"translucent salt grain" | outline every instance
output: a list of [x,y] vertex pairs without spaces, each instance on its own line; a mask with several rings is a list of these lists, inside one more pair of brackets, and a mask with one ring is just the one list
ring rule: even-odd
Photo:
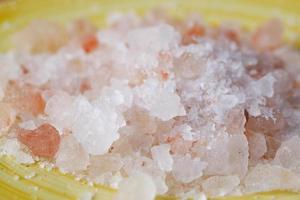
[[56,155],[55,161],[55,165],[60,168],[61,171],[66,172],[73,172],[86,169],[89,163],[89,156],[88,154],[72,135],[63,135],[61,138],[60,146]]
[[149,175],[139,172],[138,172],[126,179],[121,182],[119,188],[117,195],[116,200],[142,200],[140,199],[147,200],[154,200],[156,192],[156,189],[153,181]]
[[[179,156],[174,158],[174,161],[172,173],[176,180],[177,180],[184,183],[188,183],[199,178],[203,175],[203,170],[208,166],[207,163],[206,163],[202,161],[198,158],[192,159],[190,155],[188,154],[184,156]],[[186,168],[188,165],[188,171]]]
[[91,156],[90,161],[90,163],[88,167],[88,175],[89,179],[94,180],[98,180],[100,176],[106,173],[114,173],[121,169],[122,168],[124,163],[123,162],[119,154],[107,154],[105,155],[95,156]]
[[141,102],[139,104],[150,112],[150,114],[161,119],[165,121],[169,120],[177,116],[182,116],[186,114],[183,105],[181,104],[179,96],[175,92],[173,86],[171,86],[175,83],[169,82],[165,83],[165,85],[161,84],[157,80],[153,79],[147,79],[142,86],[136,89],[136,95],[140,98]]
[[61,130],[64,128],[70,129],[73,123],[72,110],[73,112],[72,102],[73,104],[73,97],[65,93],[62,92],[53,96],[47,101],[45,109],[45,113],[49,116],[50,121],[57,127]]
[[266,139],[264,135],[260,133],[250,133],[252,134],[248,134],[247,137],[249,145],[249,154],[250,160],[254,161],[258,161],[267,151],[267,146]]
[[261,51],[266,50],[271,50],[276,48],[280,46],[282,42],[283,30],[283,25],[280,20],[276,19],[273,19],[268,21],[257,29],[253,34],[251,38],[251,41],[254,47]]
[[113,142],[119,138],[118,129],[125,125],[124,119],[122,117],[115,109],[113,106],[101,101],[95,106],[90,103],[85,97],[79,96],[74,100],[73,105],[72,116],[74,120],[72,126],[71,130],[73,131],[74,136],[77,140],[84,148],[87,152],[93,155],[97,155],[106,153]]
[[7,139],[4,143],[0,145],[0,151],[3,153],[10,155],[15,156],[16,160],[20,163],[29,164],[34,163],[34,161],[32,157],[28,154],[21,150],[21,148],[20,144],[17,139]]
[[289,139],[283,142],[277,151],[274,159],[273,163],[279,165],[283,167],[291,170],[298,174],[300,174],[300,157],[299,153],[300,147],[300,140],[299,136],[294,136]]
[[4,102],[9,103],[19,112],[22,113],[30,114],[34,116],[36,116],[39,114],[43,113],[45,106],[45,102],[41,95],[40,91],[37,89],[28,85],[20,85],[16,83],[10,83],[6,89],[5,96],[3,100]]
[[259,164],[251,170],[245,178],[244,182],[245,188],[245,192],[250,193],[260,192],[264,191],[283,190],[299,191],[300,187],[300,180],[299,176],[290,171],[290,170],[282,168],[283,167],[267,164]]
[[158,146],[153,146],[151,149],[151,153],[153,158],[156,162],[160,169],[166,171],[170,171],[172,170],[173,160],[172,156],[170,154],[170,145],[168,144],[162,144]]
[[207,179],[206,179],[202,182],[202,186],[205,193],[210,196],[224,196],[230,193],[236,187],[240,184],[240,180],[238,176],[213,176]]
[[203,160],[208,163],[208,167],[205,169],[204,174],[207,175],[230,175],[234,174],[238,175],[242,177],[246,174],[248,167],[248,145],[247,138],[243,135],[231,135],[227,136],[219,136],[213,139],[207,152],[204,156]]
[[159,25],[157,26],[149,27],[136,29],[129,32],[127,36],[127,40],[130,47],[131,48],[136,50],[145,51],[155,52],[164,51],[168,50],[176,45],[180,39],[180,35],[174,30],[174,28],[168,25]]
[[16,114],[12,107],[9,104],[3,103],[0,102],[0,114],[1,112],[0,119],[0,136],[6,132],[11,127],[15,120],[16,116]]
[[32,130],[36,129],[37,127],[34,121],[32,120],[27,120],[29,121],[25,121],[19,124],[19,127],[23,129]]

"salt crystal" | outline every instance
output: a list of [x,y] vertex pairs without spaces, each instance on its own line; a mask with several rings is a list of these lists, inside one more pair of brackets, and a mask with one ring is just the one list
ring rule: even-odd
[[242,177],[246,174],[248,167],[248,145],[247,138],[243,135],[231,135],[227,136],[219,136],[213,139],[210,145],[210,149],[208,149],[203,160],[208,163],[208,167],[205,169],[204,174],[207,175],[229,175],[236,174]]
[[23,129],[32,130],[36,129],[37,127],[34,121],[32,120],[28,120],[30,121],[25,121],[19,124],[19,127]]
[[185,110],[182,104],[181,104],[179,96],[175,93],[173,85],[175,83],[169,82],[163,84],[154,79],[147,79],[142,86],[136,89],[136,94],[140,99],[140,105],[146,109],[149,110],[150,114],[161,119],[165,121],[172,119],[173,117],[185,115]]
[[300,187],[300,180],[299,176],[298,176],[289,170],[278,166],[267,164],[259,164],[253,168],[248,174],[245,178],[244,182],[245,188],[245,192],[250,193],[260,192],[264,191],[283,190],[299,191]]
[[180,35],[174,30],[174,28],[168,25],[163,24],[161,25],[151,27],[141,28],[133,30],[130,31],[127,36],[127,40],[130,47],[130,48],[141,51],[146,51],[155,52],[164,51],[168,50],[176,45],[180,39]]
[[15,121],[16,117],[16,114],[12,107],[8,104],[0,102],[0,114],[1,112],[0,119],[0,136],[6,133]]
[[298,174],[300,174],[300,157],[299,153],[300,147],[300,140],[299,136],[294,136],[289,139],[283,142],[277,151],[274,159],[273,163],[281,166],[285,168],[289,169]]
[[122,117],[114,108],[113,106],[106,103],[102,101],[99,101],[96,106],[92,105],[86,98],[82,96],[78,96],[73,103],[73,107],[72,116],[74,120],[71,130],[73,131],[74,136],[81,144],[88,153],[95,155],[103,154],[107,152],[112,143],[119,138],[118,129],[125,125],[124,119]]
[[61,130],[61,134],[64,127],[65,128],[70,129],[73,123],[72,113],[73,109],[72,105],[73,101],[73,97],[65,93],[62,92],[53,96],[47,101],[45,109],[45,113],[49,116],[50,121],[59,129]]
[[[207,163],[206,163],[202,161],[198,158],[192,159],[190,155],[188,154],[184,156],[179,156],[174,158],[174,161],[172,173],[176,179],[176,180],[180,181],[184,183],[188,183],[199,178],[203,175],[203,170],[208,166]],[[186,168],[188,165],[188,170],[186,170]]]
[[156,190],[154,183],[150,176],[146,174],[139,172],[137,172],[131,176],[127,179],[123,180],[120,184],[118,192],[116,199],[119,200],[142,200],[140,199],[147,200],[152,200],[155,198]]
[[162,144],[158,146],[153,146],[151,149],[151,153],[153,158],[156,162],[160,169],[166,171],[170,171],[172,170],[173,160],[172,156],[170,154],[170,145],[168,144]]
[[57,152],[60,144],[60,137],[57,130],[52,126],[49,124],[44,124],[34,130],[26,130],[22,129],[18,130],[17,135],[19,141],[28,147],[32,154],[38,156],[49,158],[53,158]]
[[14,156],[19,163],[29,164],[34,163],[34,161],[32,157],[28,154],[21,150],[21,148],[20,144],[17,139],[7,139],[0,147],[0,151],[6,153],[6,154]]
[[213,176],[209,178],[204,180],[202,184],[203,189],[206,194],[210,196],[224,196],[230,193],[236,187],[240,184],[240,180],[238,176],[233,176],[235,175],[231,176]]
[[123,162],[121,159],[120,155],[116,154],[107,154],[105,155],[91,156],[90,161],[90,163],[88,167],[88,177],[92,180],[96,180],[100,179],[97,177],[106,173],[114,173],[121,169],[122,168],[124,163]]
[[254,161],[258,161],[267,151],[267,148],[266,139],[264,135],[260,133],[251,133],[247,135],[249,146],[249,154],[250,160]]
[[86,169],[89,163],[89,156],[88,154],[72,135],[64,135],[61,137],[61,141],[60,146],[56,155],[55,164],[56,166],[60,168],[61,171],[66,172],[72,172]]

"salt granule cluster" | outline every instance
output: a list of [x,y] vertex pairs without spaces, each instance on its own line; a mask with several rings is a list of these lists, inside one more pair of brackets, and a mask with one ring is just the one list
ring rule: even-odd
[[98,30],[86,20],[78,20],[65,26],[45,21],[34,21],[13,37],[17,47],[0,55],[0,153],[15,156],[18,162],[27,164],[41,161],[51,163],[65,173],[69,173],[92,182],[105,184],[120,189],[115,199],[152,199],[158,194],[172,194],[183,198],[194,197],[236,195],[275,190],[300,191],[300,53],[282,40],[283,27],[279,20],[273,19],[249,33],[236,24],[225,23],[217,27],[209,27],[197,16],[192,16],[182,21],[171,19],[163,14],[151,13],[142,18],[132,15],[112,15],[108,28]]

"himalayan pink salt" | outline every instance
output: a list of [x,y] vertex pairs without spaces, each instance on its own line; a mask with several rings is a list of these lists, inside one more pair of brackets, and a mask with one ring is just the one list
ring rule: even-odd
[[61,136],[61,140],[60,143],[59,148],[56,154],[55,165],[60,168],[61,171],[66,172],[73,172],[83,170],[85,170],[89,164],[89,155],[77,141],[74,137],[74,136],[70,134],[71,135],[65,135]]
[[299,191],[300,187],[300,177],[289,170],[281,167],[279,166],[267,164],[259,164],[253,168],[248,174],[245,178],[244,182],[245,188],[245,192],[248,193],[261,192],[265,191],[280,190]]
[[231,176],[230,175],[228,176],[213,176],[208,178],[203,181],[202,186],[205,193],[210,196],[224,196],[228,194],[233,191],[235,187],[237,187],[240,183],[240,181],[239,177],[235,175]]
[[247,137],[249,145],[249,159],[252,161],[257,161],[262,158],[267,151],[267,146],[266,139],[264,135],[260,133],[251,133],[247,135]]
[[204,156],[203,161],[207,162],[208,166],[203,173],[206,175],[228,175],[235,174],[239,176],[239,177],[243,177],[246,173],[248,168],[248,155],[249,157],[248,149],[248,145],[247,138],[243,135],[230,135],[226,136],[219,136],[215,138],[209,145],[207,152]]
[[100,177],[101,179],[101,175],[109,173],[114,173],[118,171],[122,168],[124,163],[122,161],[120,155],[116,154],[106,154],[108,155],[92,156],[91,155],[90,162],[90,163],[88,167],[88,178],[91,180],[97,181],[97,183]]
[[18,140],[26,146],[27,146],[33,155],[38,156],[44,157],[49,159],[54,158],[59,148],[60,142],[60,137],[58,132],[52,125],[45,123],[47,124],[44,124],[32,131],[29,130],[19,129],[17,133],[18,137]]
[[41,95],[39,91],[33,87],[29,85],[20,85],[16,83],[10,83],[7,88],[6,91],[3,101],[9,103],[15,108],[16,108],[18,112],[29,114],[36,116],[39,114],[43,113],[45,105],[45,102]]
[[162,144],[158,146],[153,146],[151,149],[151,153],[153,158],[156,162],[160,169],[166,171],[170,171],[172,170],[173,160],[172,156],[170,154],[170,145],[168,144]]
[[[203,170],[208,167],[207,163],[206,163],[202,161],[198,158],[192,159],[190,155],[188,154],[184,156],[179,156],[174,158],[173,170],[172,173],[176,180],[177,180],[184,183],[188,183],[202,176],[203,174]],[[188,171],[187,168],[186,168],[188,165]]]
[[149,175],[139,172],[137,172],[131,176],[120,183],[119,191],[118,191],[116,199],[119,200],[141,200],[139,199],[148,200],[153,200],[155,196],[156,192],[156,189],[154,184],[153,181]]
[[6,132],[12,125],[15,121],[16,115],[15,117],[15,112],[9,104],[4,103],[0,102],[0,136]]
[[299,136],[294,136],[289,139],[281,143],[280,147],[279,148],[276,153],[275,157],[273,161],[274,164],[279,165],[287,169],[289,169],[298,174],[300,173],[300,157],[299,153],[300,147],[300,140]]
[[97,36],[92,35],[88,35],[84,37],[82,43],[82,47],[86,53],[90,53],[91,52],[98,47],[99,43],[96,37]]
[[267,133],[271,134],[284,128],[286,124],[285,120],[281,113],[279,112],[277,112],[273,114],[274,118],[262,116],[254,117],[250,116],[248,120],[247,119],[246,128],[247,130],[253,132]]
[[[133,15],[114,15],[109,26],[98,30],[87,21],[79,20],[66,27],[50,22],[34,21],[15,37],[19,45],[8,53],[0,54],[0,127],[1,135],[0,148],[2,153],[14,155],[20,161],[33,162],[32,156],[49,158],[43,165],[58,167],[61,171],[73,173],[78,179],[83,178],[90,182],[120,188],[119,199],[153,199],[156,194],[168,194],[180,197],[196,197],[232,195],[283,189],[300,190],[298,178],[298,135],[300,128],[299,91],[300,83],[298,51],[281,40],[282,28],[280,22],[273,20],[249,34],[240,27],[225,23],[217,27],[207,26],[197,15],[183,20],[171,19],[161,11],[157,11],[143,18]],[[137,172],[143,173],[135,177]]]
[[282,22],[277,19],[272,19],[264,24],[256,30],[253,34],[251,38],[251,41],[254,47],[261,51],[268,50],[272,50],[279,47],[282,43],[283,27]]

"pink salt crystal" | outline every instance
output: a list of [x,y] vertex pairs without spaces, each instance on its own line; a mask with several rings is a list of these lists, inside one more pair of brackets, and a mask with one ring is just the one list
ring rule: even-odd
[[27,146],[33,155],[47,158],[52,159],[58,151],[60,143],[60,137],[58,131],[51,125],[46,123],[42,125],[36,129],[32,131],[29,130],[19,129],[17,133],[18,135],[18,140],[22,143]]
[[276,153],[273,163],[281,166],[285,168],[289,169],[298,174],[300,174],[300,154],[299,156],[300,148],[300,140],[299,136],[294,136],[289,139],[283,142],[280,146]]
[[123,163],[122,159],[119,154],[107,154],[105,155],[95,156],[91,156],[90,161],[90,163],[87,170],[88,178],[92,180],[97,181],[103,174],[114,173],[121,169],[122,168],[124,163]]
[[[197,158],[192,159],[190,155],[188,154],[184,156],[178,156],[174,158],[174,161],[172,173],[176,180],[177,180],[184,183],[188,183],[199,178],[203,175],[203,170],[208,167],[207,163],[204,162]],[[188,165],[188,170],[187,168]]]
[[240,180],[239,177],[234,175],[232,176],[228,175],[230,176],[213,176],[206,179],[202,182],[202,186],[205,193],[209,196],[224,196],[228,194],[232,191],[233,191],[235,187],[236,187],[240,184]]
[[283,29],[283,25],[280,20],[276,19],[272,19],[264,24],[256,30],[253,34],[251,38],[251,42],[254,47],[258,50],[264,51],[268,50],[272,50],[278,47],[282,44]]
[[180,137],[176,137],[178,138],[174,138],[176,139],[170,143],[171,145],[171,152],[174,154],[178,154],[183,155],[189,152],[191,147],[192,147],[193,141],[189,141],[185,140]]
[[262,158],[265,153],[267,152],[267,148],[266,139],[264,135],[260,133],[249,133],[251,134],[247,134],[247,137],[249,145],[249,156],[251,161],[257,161],[261,158]]
[[12,108],[9,104],[0,102],[0,136],[6,132],[11,126],[14,122],[16,117],[15,114],[14,110]]
[[247,172],[248,166],[248,155],[249,157],[248,148],[248,144],[246,136],[241,134],[237,134],[233,135],[221,135],[213,139],[209,145],[208,143],[207,151],[204,156],[203,161],[207,162],[209,167],[205,168],[204,175],[230,175],[235,174],[239,176],[239,177],[243,177]]
[[45,102],[41,95],[41,93],[36,89],[32,86],[28,85],[22,85],[12,82],[8,85],[8,86],[6,90],[5,96],[3,100],[4,102],[9,103],[14,107],[15,107],[18,112],[25,113],[29,113],[35,116],[39,114],[43,113],[45,106]]
[[59,148],[56,154],[55,165],[60,168],[61,171],[66,172],[72,172],[86,169],[89,163],[89,155],[77,141],[74,137],[73,135],[69,134],[68,135],[64,135],[61,137],[61,141],[59,147]]
[[245,129],[244,127],[246,122],[245,112],[244,109],[239,108],[235,108],[231,110],[227,113],[227,116],[225,120],[226,131],[230,134],[243,134]]
[[153,158],[156,162],[160,169],[166,171],[170,171],[172,170],[173,160],[172,156],[170,154],[170,145],[168,144],[160,144],[162,145],[154,146],[151,149],[151,153]]
[[250,171],[247,175],[244,180],[244,185],[245,187],[244,192],[247,193],[266,192],[267,191],[280,190],[299,191],[300,187],[300,177],[289,170],[281,167],[279,166],[267,164],[259,164],[252,169]]
[[264,116],[260,116],[256,117],[250,116],[247,121],[246,125],[246,129],[247,131],[264,133],[271,134],[272,134],[275,132],[282,130],[286,125],[285,119],[284,118],[282,114],[278,111],[273,114],[273,118]]

